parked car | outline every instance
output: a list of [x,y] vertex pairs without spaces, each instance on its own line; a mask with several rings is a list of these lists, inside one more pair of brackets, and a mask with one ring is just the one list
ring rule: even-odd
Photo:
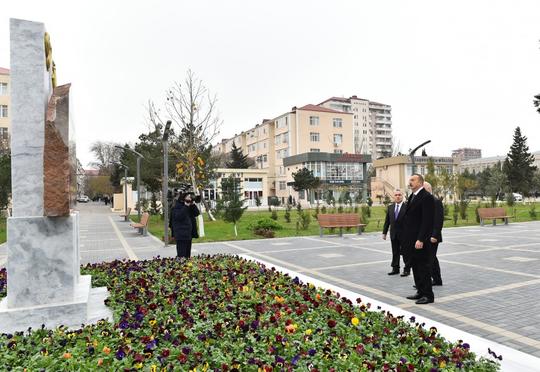
[[78,203],[79,202],[84,203],[88,203],[90,201],[89,197],[85,195],[82,195],[77,198]]
[[523,196],[521,194],[517,193],[513,193],[514,200],[518,202],[522,202],[523,200]]

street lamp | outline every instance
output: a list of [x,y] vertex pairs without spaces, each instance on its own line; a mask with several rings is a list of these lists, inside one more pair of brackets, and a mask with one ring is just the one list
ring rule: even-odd
[[172,122],[168,120],[164,129],[162,141],[163,149],[163,159],[164,163],[163,170],[162,196],[162,205],[164,217],[164,245],[167,246],[169,242],[168,219],[169,221],[169,207],[167,198],[168,194],[168,140],[171,126]]
[[117,145],[115,147],[123,150],[127,150],[131,152],[137,156],[137,164],[136,162],[137,169],[136,174],[137,172],[137,198],[138,200],[137,205],[138,203],[137,209],[139,221],[141,221],[141,208],[140,187],[140,163],[141,159],[144,159],[143,155],[136,151],[128,147],[124,147]]
[[411,151],[409,155],[411,157],[412,165],[412,174],[416,173],[416,166],[414,156],[416,151],[420,148],[431,142],[431,140],[428,140],[418,146]]
[[130,168],[121,163],[117,163],[120,167],[124,168],[124,218],[125,220],[123,221],[127,222],[128,221],[127,204],[127,173],[129,169]]

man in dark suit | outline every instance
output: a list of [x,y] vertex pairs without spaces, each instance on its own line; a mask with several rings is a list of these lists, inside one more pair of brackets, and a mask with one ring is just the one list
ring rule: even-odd
[[408,249],[412,253],[411,257],[411,261],[414,279],[417,290],[416,295],[408,296],[407,299],[416,300],[416,304],[426,304],[434,302],[434,295],[432,290],[431,275],[431,243],[430,239],[433,231],[434,211],[434,201],[432,195],[427,192],[423,187],[424,179],[420,174],[414,174],[410,177],[409,184],[412,193],[407,203],[406,212],[403,221],[403,232],[402,236],[404,249]]
[[[390,230],[390,235],[392,250],[392,260],[391,264],[392,270],[388,275],[394,275],[399,274],[400,270],[401,233],[402,229],[402,223],[406,208],[403,199],[403,194],[399,188],[394,191],[394,203],[389,205],[386,214],[382,238],[386,240],[389,228]],[[404,255],[404,261],[405,267],[402,276],[406,276],[409,275],[410,263],[406,260]]]
[[[443,241],[442,236],[442,230],[444,222],[444,208],[441,200],[434,197],[435,208],[434,215],[434,222],[433,231],[430,240],[432,244],[432,271],[431,269],[432,285],[435,286],[442,286],[442,280],[439,263],[437,256],[438,245]],[[424,189],[433,195],[432,186],[428,182],[424,182]]]

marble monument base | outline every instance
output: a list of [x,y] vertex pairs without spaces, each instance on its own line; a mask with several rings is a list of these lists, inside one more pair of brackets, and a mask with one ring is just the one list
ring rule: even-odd
[[112,313],[105,305],[104,300],[110,295],[105,287],[91,288],[91,276],[84,275],[80,277],[74,292],[73,300],[69,302],[14,308],[8,308],[8,299],[4,298],[0,303],[0,333],[13,333],[17,331],[26,331],[30,327],[33,329],[39,329],[43,324],[47,328],[53,328],[62,325],[72,328],[78,328],[83,325],[96,323],[99,319],[113,320]]
[[10,217],[7,222],[8,231],[7,290],[7,296],[0,304],[0,332],[26,331],[29,327],[36,328],[44,324],[48,328],[63,325],[70,327],[76,327],[104,318],[112,320],[112,315],[103,302],[108,295],[106,288],[91,288],[91,276],[80,276],[79,237],[79,213],[72,213],[65,217]]

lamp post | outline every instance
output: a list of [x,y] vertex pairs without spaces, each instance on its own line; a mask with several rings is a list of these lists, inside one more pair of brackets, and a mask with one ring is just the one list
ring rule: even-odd
[[117,145],[115,147],[123,150],[127,150],[131,152],[137,156],[136,170],[137,176],[137,205],[138,219],[140,222],[141,218],[141,209],[140,188],[140,163],[141,159],[144,159],[143,155],[136,151],[128,147],[124,147]]
[[168,189],[168,141],[170,129],[172,122],[168,120],[164,129],[162,141],[163,149],[163,160],[164,164],[163,169],[162,196],[162,205],[164,217],[164,245],[167,246],[169,242],[169,222],[168,224],[169,218]]
[[416,166],[414,156],[416,151],[420,148],[431,142],[431,140],[428,140],[418,146],[411,151],[409,155],[411,157],[412,167],[412,174],[416,173]]
[[129,169],[127,166],[121,163],[119,163],[119,166],[123,168],[124,168],[124,216],[125,220],[123,221],[127,222],[128,221],[127,206],[127,173]]

